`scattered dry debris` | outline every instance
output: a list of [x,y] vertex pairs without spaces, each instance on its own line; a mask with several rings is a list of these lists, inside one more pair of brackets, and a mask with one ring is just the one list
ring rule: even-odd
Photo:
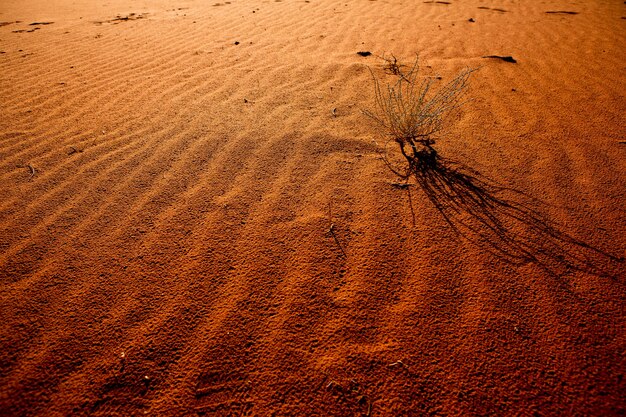
[[117,15],[116,18],[111,20],[111,22],[122,21],[136,20],[145,18],[145,15],[141,14],[138,15],[134,13],[130,13],[129,15],[125,16],[123,16]]
[[570,11],[547,11],[544,13],[551,14],[565,14],[574,15],[579,14],[578,12]]
[[397,183],[391,183],[391,186],[398,189],[407,189],[413,184],[405,183],[399,183],[395,182]]
[[12,24],[18,24],[22,22],[23,21],[18,21],[6,22],[2,21],[1,23],[0,21],[0,27]]
[[333,108],[331,111],[331,113],[333,117],[337,117],[337,108]]
[[118,15],[113,19],[102,21],[95,21],[92,23],[100,25],[104,23],[108,23],[117,24],[121,22],[128,21],[137,20],[146,18],[148,14],[146,13],[142,13],[138,14],[134,13],[131,13],[125,16],[119,15]]
[[29,24],[30,26],[43,25],[49,25],[55,23],[53,22],[49,22],[45,21],[47,22],[34,22]]
[[504,60],[502,61],[513,63],[517,63],[516,59],[515,59],[511,56],[490,55],[489,55],[485,56],[482,56],[482,58],[490,58]]
[[438,1],[430,0],[428,1],[424,1],[424,3],[437,4],[443,4],[448,5],[452,3],[445,1]]

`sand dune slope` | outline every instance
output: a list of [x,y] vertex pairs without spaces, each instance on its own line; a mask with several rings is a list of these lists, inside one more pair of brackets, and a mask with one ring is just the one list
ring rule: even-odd
[[[447,2],[392,0],[229,1],[167,0],[120,1],[4,0],[0,10],[0,414],[14,416],[246,415],[367,416],[436,415],[623,415],[626,411],[625,223],[626,5],[618,1],[451,0]],[[424,75],[444,82],[466,67],[480,68],[472,75],[469,99],[437,144],[443,162],[439,173],[453,192],[414,182],[406,189],[392,186],[397,180],[382,162],[379,152],[395,150],[361,111],[374,105],[371,71],[385,82],[383,55],[409,62],[419,55]],[[484,56],[512,56],[516,63]]]

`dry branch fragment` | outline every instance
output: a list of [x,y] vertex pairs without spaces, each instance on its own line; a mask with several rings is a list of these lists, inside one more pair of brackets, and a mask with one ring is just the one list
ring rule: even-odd
[[329,228],[327,233],[328,233],[332,236],[340,250],[345,258],[347,258],[347,256],[344,250],[335,233],[335,225],[332,221],[332,201],[330,201],[329,204]]
[[489,55],[485,56],[482,56],[482,58],[486,58],[499,59],[503,61],[513,63],[517,63],[517,60],[515,59],[511,56],[490,55]]

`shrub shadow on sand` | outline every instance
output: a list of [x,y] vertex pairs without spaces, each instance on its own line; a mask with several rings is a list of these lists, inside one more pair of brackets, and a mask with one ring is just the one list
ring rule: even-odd
[[[480,245],[507,262],[516,265],[533,262],[551,274],[562,275],[576,270],[608,278],[618,278],[618,271],[623,268],[624,260],[595,247],[565,232],[555,223],[547,219],[536,209],[528,205],[529,200],[535,205],[542,203],[519,191],[503,186],[461,163],[442,157],[432,147],[420,151],[420,157],[415,159],[409,169],[408,175],[415,180],[418,187],[439,212],[456,234]],[[413,210],[410,187],[408,188],[412,214]]]

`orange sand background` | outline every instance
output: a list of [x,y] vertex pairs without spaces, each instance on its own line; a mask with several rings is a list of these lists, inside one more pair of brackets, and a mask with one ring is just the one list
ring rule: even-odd
[[[373,415],[623,415],[626,411],[625,267],[626,101],[626,5],[621,1],[582,1],[450,0],[449,4],[402,0],[214,1],[184,0],[127,1],[3,0],[0,9],[0,72],[0,414],[14,416],[109,415]],[[566,254],[513,264],[490,251],[488,242],[459,237],[417,186],[399,190],[378,153],[383,140],[361,111],[373,105],[373,89],[369,67],[384,80],[382,54],[409,62],[419,53],[425,74],[440,75],[444,82],[466,67],[481,67],[472,77],[468,101],[437,145],[440,153],[528,195],[528,203],[577,243],[552,242]],[[587,267],[572,268],[566,258],[588,255]],[[487,55],[512,55],[516,64],[481,57]],[[539,253],[543,243],[530,234],[527,243]],[[524,224],[511,225],[514,235],[525,236]],[[579,14],[549,14],[545,11],[573,11]],[[336,241],[327,229],[333,222]]]

